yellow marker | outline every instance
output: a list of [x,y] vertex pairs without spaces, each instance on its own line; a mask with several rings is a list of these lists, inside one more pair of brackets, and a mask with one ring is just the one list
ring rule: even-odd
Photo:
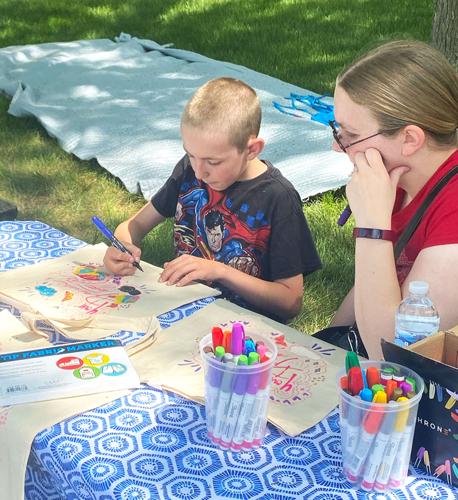
[[386,392],[382,391],[377,391],[375,395],[374,396],[372,401],[376,403],[387,403],[387,396]]
[[[397,416],[395,423],[394,428],[396,432],[402,432],[406,426],[409,414],[409,408],[406,408],[406,409],[400,412]],[[402,396],[397,399],[397,402],[404,404],[409,399],[406,397]]]

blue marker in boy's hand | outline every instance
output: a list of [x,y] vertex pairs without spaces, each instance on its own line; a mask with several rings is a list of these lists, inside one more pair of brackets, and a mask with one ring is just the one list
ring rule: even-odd
[[[117,239],[114,235],[97,216],[92,216],[92,221],[95,225],[102,233],[103,235],[111,241],[113,246],[119,250],[124,253],[128,253],[129,255],[133,256],[132,252],[126,248],[124,244]],[[133,265],[138,269],[143,272],[142,266],[138,262],[134,260]]]

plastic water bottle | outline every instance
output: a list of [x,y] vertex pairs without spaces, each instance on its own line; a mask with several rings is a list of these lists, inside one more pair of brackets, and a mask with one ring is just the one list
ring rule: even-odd
[[396,313],[395,328],[395,344],[405,347],[413,343],[423,339],[432,334],[436,333],[439,329],[440,318],[437,310],[428,296],[429,284],[423,281],[413,281],[409,283],[409,295],[400,304]]

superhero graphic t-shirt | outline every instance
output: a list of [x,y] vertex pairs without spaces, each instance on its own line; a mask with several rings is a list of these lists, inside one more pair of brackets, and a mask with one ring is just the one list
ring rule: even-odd
[[[319,268],[321,264],[303,212],[300,197],[291,184],[281,175],[280,171],[266,161],[267,170],[254,179],[236,182],[224,191],[216,191],[195,177],[187,155],[182,158],[165,184],[152,198],[152,204],[162,216],[175,218],[174,231],[174,240],[177,255],[188,254],[221,262],[253,276],[270,281],[310,273]],[[240,303],[232,294],[225,293],[226,297]]]

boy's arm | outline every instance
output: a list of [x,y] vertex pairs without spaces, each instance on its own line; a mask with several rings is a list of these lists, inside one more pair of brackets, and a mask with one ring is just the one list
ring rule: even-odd
[[223,263],[189,255],[183,255],[164,265],[164,270],[161,276],[161,281],[171,285],[184,286],[194,281],[200,280],[209,281],[217,281],[253,305],[267,312],[273,312],[284,319],[289,319],[298,314],[302,306],[303,288],[303,278],[302,273],[292,277],[269,282],[252,276]]
[[165,219],[155,208],[151,202],[147,202],[139,211],[127,220],[118,225],[114,233],[117,238],[124,243],[127,248],[132,252],[133,256],[122,252],[113,247],[108,248],[104,258],[104,264],[107,269],[112,272],[119,275],[130,275],[134,274],[136,269],[133,265],[134,261],[139,261],[141,256],[141,252],[140,248],[141,242],[145,235],[157,225]]

